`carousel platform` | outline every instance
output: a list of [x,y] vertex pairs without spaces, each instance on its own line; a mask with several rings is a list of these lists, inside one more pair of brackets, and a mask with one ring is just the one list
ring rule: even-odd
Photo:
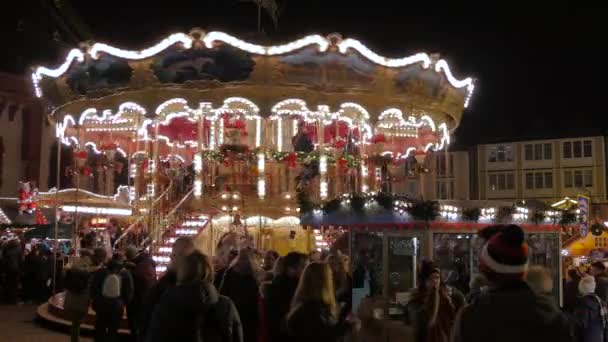
[[[63,292],[53,296],[45,303],[39,306],[37,310],[37,319],[57,329],[69,329],[71,323],[63,306],[65,297],[65,293]],[[95,317],[95,313],[90,307],[88,313],[88,314],[81,325],[81,330],[88,332],[94,331]],[[127,318],[124,312],[119,333],[121,335],[128,335],[129,333]]]

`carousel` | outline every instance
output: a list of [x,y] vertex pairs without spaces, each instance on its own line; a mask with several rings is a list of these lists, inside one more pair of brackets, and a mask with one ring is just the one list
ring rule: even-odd
[[150,237],[149,242],[159,266],[158,272],[164,271],[171,250],[170,243],[182,235],[195,236],[198,246],[210,255],[220,256],[247,243],[261,250],[273,249],[281,253],[326,249],[340,238],[341,230],[318,229],[299,221],[310,209],[306,203],[327,203],[346,194],[402,193],[413,189],[408,182],[420,184],[410,193],[419,198],[431,198],[434,185],[429,174],[435,159],[450,144],[450,134],[456,129],[475,89],[472,78],[455,78],[446,60],[435,54],[420,53],[400,58],[389,58],[376,53],[357,40],[336,34],[307,36],[285,44],[267,45],[244,41],[227,33],[194,29],[188,33],[176,33],[142,50],[125,49],[102,43],[85,43],[69,52],[61,65],[33,69],[32,80],[35,91],[52,109],[48,119],[55,125],[58,148],[72,148],[72,158],[59,164],[58,174],[69,174],[73,188],[103,196],[125,193],[131,214],[127,232],[145,222]]

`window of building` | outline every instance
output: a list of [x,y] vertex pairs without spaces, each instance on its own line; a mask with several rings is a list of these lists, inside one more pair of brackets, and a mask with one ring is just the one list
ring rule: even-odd
[[436,157],[436,165],[437,175],[440,176],[452,176],[454,167],[453,166],[453,155],[448,155],[447,159],[445,155],[446,154],[438,154]]
[[536,189],[540,189],[544,188],[544,182],[543,173],[541,172],[536,172],[535,175],[535,187]]
[[525,174],[525,185],[526,189],[534,189],[534,173],[530,172]]
[[542,160],[543,155],[542,152],[543,145],[541,144],[534,144],[534,160]]
[[553,181],[552,172],[529,172],[525,174],[525,183],[526,189],[551,189],[553,186]]
[[497,146],[494,146],[490,148],[488,161],[491,162],[509,162],[513,161],[513,155],[511,146],[505,145],[501,145]]
[[526,161],[541,160],[552,160],[552,145],[549,143],[539,143],[537,144],[528,144],[524,145],[524,156]]
[[580,188],[583,186],[583,174],[582,170],[577,170],[575,171],[574,172],[574,178],[573,182],[575,187]]
[[494,173],[489,175],[488,181],[489,183],[489,189],[492,191],[513,190],[515,187],[515,181],[514,173]]
[[524,146],[524,150],[525,160],[528,161],[532,160],[534,159],[534,155],[533,144],[527,144],[525,145]]
[[572,145],[573,149],[573,158],[581,158],[582,156],[582,142],[580,141],[574,141]]
[[568,159],[572,158],[572,143],[568,141],[563,143],[563,158]]
[[593,186],[593,177],[592,170],[585,170],[584,169],[583,174],[584,187],[588,188]]
[[453,199],[454,197],[454,183],[453,181],[449,181],[441,180],[443,181],[438,181],[436,185],[436,193],[437,199],[444,200]]
[[592,140],[577,140],[573,141],[568,141],[563,143],[563,159],[580,158],[588,158],[592,157],[593,151]]
[[553,181],[552,172],[545,172],[544,175],[544,186],[549,189],[553,188]]
[[544,159],[545,160],[551,160],[552,158],[552,144],[550,143],[545,143],[544,145],[543,143]]
[[583,143],[583,156],[586,158],[592,157],[592,141],[590,140],[584,140]]
[[505,190],[512,190],[515,188],[514,175],[513,173],[510,173],[506,174],[506,186]]
[[410,196],[416,196],[417,194],[417,182],[412,180],[409,180],[407,186],[407,191]]
[[572,188],[573,186],[573,172],[571,171],[565,171],[564,174],[564,187],[567,188]]
[[591,169],[583,169],[581,170],[572,170],[564,171],[564,188],[588,188],[593,187],[593,173]]

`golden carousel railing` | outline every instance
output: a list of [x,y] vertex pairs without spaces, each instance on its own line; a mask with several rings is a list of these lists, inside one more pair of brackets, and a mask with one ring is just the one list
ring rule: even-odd
[[154,237],[152,241],[152,249],[158,246],[158,244],[162,242],[163,235],[172,225],[174,223],[178,221],[178,219],[176,215],[183,205],[192,195],[194,191],[194,188],[191,188],[180,200],[163,218],[159,218],[159,226]]
[[170,182],[166,189],[156,198],[152,202],[146,210],[145,214],[140,214],[135,221],[128,226],[123,233],[115,242],[113,248],[116,248],[123,239],[136,227],[147,219],[149,220],[148,231],[151,236],[154,236],[155,232],[155,216],[162,216],[161,205],[172,189],[173,185],[173,182]]

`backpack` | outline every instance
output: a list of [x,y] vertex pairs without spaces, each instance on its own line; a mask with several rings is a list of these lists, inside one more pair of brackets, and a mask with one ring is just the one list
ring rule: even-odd
[[593,297],[595,298],[598,303],[600,307],[600,314],[602,321],[602,327],[605,329],[608,325],[608,309],[605,302],[601,300],[598,296],[594,294]]
[[105,298],[116,299],[121,297],[121,289],[122,281],[120,275],[115,273],[111,273],[106,275],[103,281],[102,290],[102,296]]

